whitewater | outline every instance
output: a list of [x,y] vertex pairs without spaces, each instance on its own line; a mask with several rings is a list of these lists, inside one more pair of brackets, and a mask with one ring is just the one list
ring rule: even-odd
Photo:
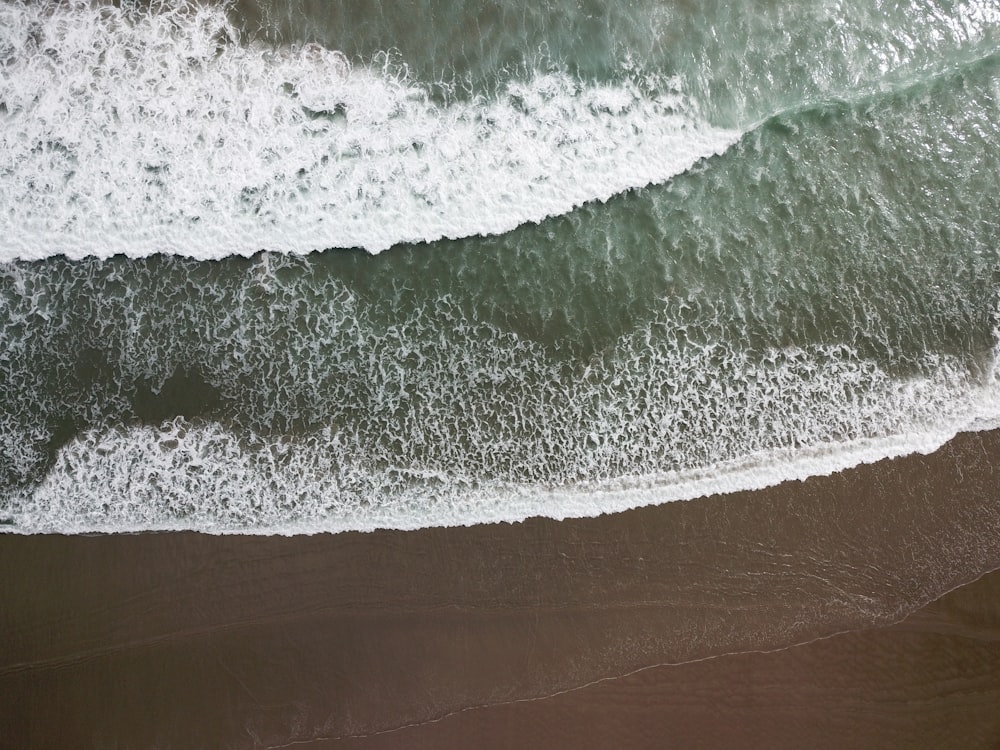
[[404,63],[385,53],[374,65],[352,65],[343,54],[311,42],[282,49],[244,43],[221,7],[169,6],[164,12],[142,13],[76,2],[65,4],[5,4],[0,12],[4,128],[0,135],[0,200],[8,209],[3,218],[4,250],[0,259],[174,252],[204,259],[266,250],[299,253],[335,247],[382,251],[395,244],[503,232],[633,188],[665,180],[735,142],[738,132],[708,126],[674,80],[638,75],[617,85],[588,85],[558,72],[543,72],[466,100],[434,101],[432,84],[409,80]]

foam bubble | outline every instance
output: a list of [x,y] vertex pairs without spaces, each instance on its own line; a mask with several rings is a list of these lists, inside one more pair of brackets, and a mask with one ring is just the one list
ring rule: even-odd
[[381,68],[352,66],[341,53],[313,44],[278,49],[243,42],[221,7],[207,7],[179,0],[141,11],[76,2],[3,5],[0,9],[0,120],[0,228],[6,240],[0,259],[170,252],[206,258],[268,250],[301,253],[332,247],[363,247],[375,253],[396,243],[499,233],[632,188],[663,181],[732,144],[738,133],[707,126],[676,81],[624,76],[617,85],[591,85],[554,71],[499,85],[496,94],[443,104],[433,100],[429,86],[410,80],[386,57]]

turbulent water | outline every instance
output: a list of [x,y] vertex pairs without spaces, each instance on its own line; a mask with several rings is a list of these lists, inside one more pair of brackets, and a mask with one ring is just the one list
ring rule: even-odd
[[589,514],[769,483],[939,444],[954,433],[1000,422],[1000,7],[987,1],[622,3],[425,0],[347,4],[316,2],[164,2],[0,2],[0,529],[24,532],[181,528],[279,533],[435,525]]

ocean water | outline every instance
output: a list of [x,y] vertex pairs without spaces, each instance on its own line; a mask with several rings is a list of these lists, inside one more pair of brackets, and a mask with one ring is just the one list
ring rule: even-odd
[[619,3],[426,0],[355,2],[0,2],[0,517],[0,530],[18,532],[195,529],[212,532],[289,533],[425,526],[586,515],[768,484],[939,445],[957,432],[1000,424],[1000,7],[988,1]]

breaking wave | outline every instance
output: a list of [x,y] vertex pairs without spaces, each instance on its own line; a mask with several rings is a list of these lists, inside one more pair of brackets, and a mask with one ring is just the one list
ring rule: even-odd
[[676,79],[625,73],[617,84],[585,83],[555,70],[497,84],[494,94],[441,100],[432,84],[410,80],[402,63],[387,55],[367,66],[352,65],[343,54],[312,43],[283,48],[243,41],[222,7],[179,4],[141,12],[78,1],[0,6],[0,203],[0,230],[6,238],[0,260],[66,255],[70,257],[172,253],[205,259],[268,250],[305,254],[318,249],[360,247],[376,253],[398,243],[500,233],[636,187],[663,181],[731,145],[739,134],[707,125]]

